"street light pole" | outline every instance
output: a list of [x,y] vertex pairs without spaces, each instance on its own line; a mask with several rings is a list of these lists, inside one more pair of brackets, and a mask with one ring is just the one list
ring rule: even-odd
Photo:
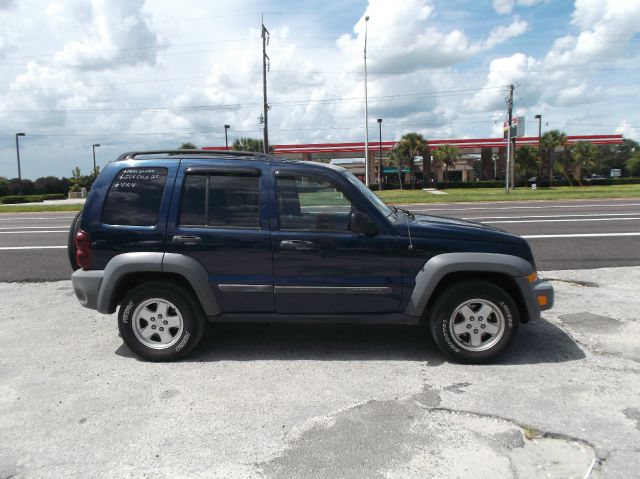
[[227,132],[230,127],[230,125],[226,124],[224,125],[225,137],[225,149],[228,150],[228,137]]
[[538,142],[539,162],[538,182],[539,184],[542,180],[542,167],[543,159],[541,147],[541,121],[542,115],[538,114],[534,116],[536,117],[534,118],[538,120]]
[[18,168],[19,188],[19,195],[22,195],[22,187],[21,170],[20,159],[19,146],[19,142],[18,137],[23,136],[25,136],[25,133],[21,132],[15,134],[16,144],[16,151]]
[[379,151],[378,174],[378,188],[379,192],[382,189],[381,184],[381,176],[383,167],[382,154],[382,146],[381,127],[383,119],[378,117],[377,121],[379,125]]
[[94,180],[97,175],[96,160],[95,148],[102,146],[99,144],[94,144],[92,145],[93,157],[93,172]]
[[369,173],[369,169],[368,126],[368,106],[367,83],[367,55],[367,40],[368,26],[369,16],[365,16],[365,30],[364,53],[364,79],[365,101],[365,183],[368,187],[370,183]]

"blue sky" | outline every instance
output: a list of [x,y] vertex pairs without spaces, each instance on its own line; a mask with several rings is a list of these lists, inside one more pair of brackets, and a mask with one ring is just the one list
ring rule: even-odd
[[368,42],[370,137],[377,139],[377,117],[383,117],[383,140],[393,140],[412,130],[434,139],[497,136],[506,112],[505,85],[516,83],[515,111],[528,119],[528,134],[535,134],[534,114],[543,114],[543,129],[560,128],[569,134],[618,133],[640,141],[638,93],[640,3],[636,0],[427,0],[259,1],[209,2],[202,0],[0,0],[0,176],[17,177],[14,132],[23,131],[28,135],[20,140],[23,176],[30,179],[45,175],[68,176],[76,165],[88,173],[92,164],[91,145],[99,142],[98,164],[104,164],[126,150],[174,147],[188,140],[199,146],[223,145],[225,124],[231,124],[230,136],[261,136],[261,45],[259,34],[261,12],[270,31],[271,70],[269,74],[270,138],[272,143],[363,141],[364,135],[363,47],[364,15],[369,15]]

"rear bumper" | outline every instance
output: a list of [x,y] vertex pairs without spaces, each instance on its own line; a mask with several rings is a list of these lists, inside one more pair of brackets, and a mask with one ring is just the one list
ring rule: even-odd
[[97,310],[98,300],[100,289],[104,275],[103,270],[87,271],[81,269],[74,272],[71,277],[73,288],[77,298],[82,306],[91,309]]

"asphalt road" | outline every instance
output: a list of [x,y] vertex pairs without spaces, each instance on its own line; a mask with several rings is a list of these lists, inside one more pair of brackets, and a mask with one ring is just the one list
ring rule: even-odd
[[[532,246],[539,270],[564,269],[586,269],[604,267],[640,265],[640,203],[640,199],[490,203],[410,205],[406,207],[415,212],[463,218],[481,222],[524,236]],[[66,241],[69,226],[74,216],[72,212],[50,213],[21,213],[0,215],[0,281],[39,281],[67,279],[71,273],[67,258]]]

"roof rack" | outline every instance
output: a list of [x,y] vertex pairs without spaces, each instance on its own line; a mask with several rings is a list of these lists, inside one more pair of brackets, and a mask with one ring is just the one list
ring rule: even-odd
[[268,160],[273,158],[272,155],[259,152],[250,152],[230,150],[213,150],[191,149],[168,149],[166,150],[158,150],[136,151],[127,152],[120,155],[119,156],[116,161],[120,161],[133,159],[138,156],[147,155],[154,155],[163,154],[169,156],[189,156],[193,155],[214,156],[222,155],[226,156],[243,157],[248,157]]

